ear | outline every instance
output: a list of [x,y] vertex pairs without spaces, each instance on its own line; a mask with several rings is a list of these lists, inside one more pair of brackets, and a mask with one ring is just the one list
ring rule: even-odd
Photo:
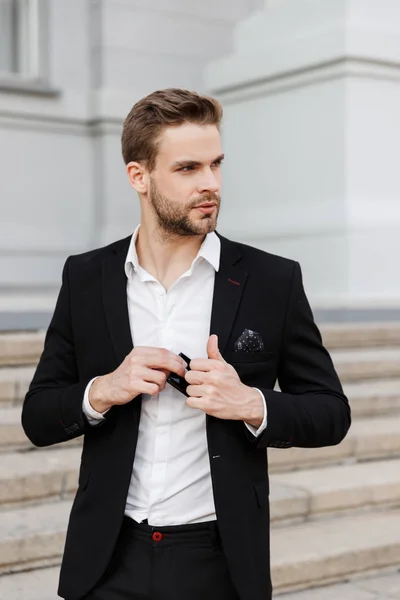
[[136,162],[129,162],[126,166],[127,173],[130,184],[138,193],[143,194],[148,191],[147,172],[143,164]]

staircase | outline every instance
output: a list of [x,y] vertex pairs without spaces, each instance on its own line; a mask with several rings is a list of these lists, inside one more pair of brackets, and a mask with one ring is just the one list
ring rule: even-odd
[[[353,425],[346,439],[339,446],[319,449],[269,449],[271,492],[271,558],[275,595],[287,600],[385,600],[400,598],[400,324],[382,324],[334,325],[322,327],[324,342],[330,350],[352,407]],[[34,449],[24,435],[20,425],[21,404],[43,345],[43,333],[3,333],[0,338],[0,600],[56,600],[58,571],[72,498],[77,486],[77,473],[80,461],[80,439],[47,449]]]

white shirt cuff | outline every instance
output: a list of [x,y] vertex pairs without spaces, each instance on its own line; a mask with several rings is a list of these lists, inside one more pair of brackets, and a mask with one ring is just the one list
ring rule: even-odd
[[267,421],[267,410],[266,401],[263,393],[257,388],[252,388],[258,391],[262,398],[264,406],[264,415],[263,420],[259,428],[257,429],[252,425],[249,424],[245,422],[245,424],[248,430],[256,437],[257,437],[266,429]]
[[98,377],[94,377],[88,384],[85,390],[82,408],[83,412],[87,418],[90,424],[97,424],[105,419],[104,415],[109,409],[102,414],[93,409],[93,408],[90,404],[89,399],[89,395],[90,389],[93,383]]

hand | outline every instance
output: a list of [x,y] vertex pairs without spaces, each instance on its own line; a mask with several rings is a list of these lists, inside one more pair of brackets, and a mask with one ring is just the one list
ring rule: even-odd
[[183,359],[167,349],[141,346],[136,346],[116,370],[109,374],[96,379],[91,386],[89,394],[89,402],[95,410],[102,413],[106,411],[114,405],[124,405],[142,393],[156,395],[165,388],[167,378],[171,371],[180,375],[185,376],[187,365]]
[[188,406],[202,410],[206,413],[221,419],[242,420],[257,427],[263,420],[264,407],[260,394],[252,388],[242,383],[235,369],[224,360],[218,348],[218,339],[216,335],[211,335],[208,341],[207,348],[208,359],[195,359],[191,361],[190,366],[191,370],[186,373],[185,379],[190,384],[187,388],[188,397],[187,402]]

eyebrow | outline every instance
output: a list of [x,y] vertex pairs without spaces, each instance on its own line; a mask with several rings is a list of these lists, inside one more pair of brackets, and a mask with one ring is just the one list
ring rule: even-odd
[[[199,161],[192,160],[188,159],[189,160],[179,160],[173,163],[172,167],[174,168],[179,167],[183,167],[192,166],[196,167],[198,166],[202,166],[202,164],[204,164]],[[216,162],[220,162],[225,158],[225,154],[221,154],[210,163],[212,164]]]

